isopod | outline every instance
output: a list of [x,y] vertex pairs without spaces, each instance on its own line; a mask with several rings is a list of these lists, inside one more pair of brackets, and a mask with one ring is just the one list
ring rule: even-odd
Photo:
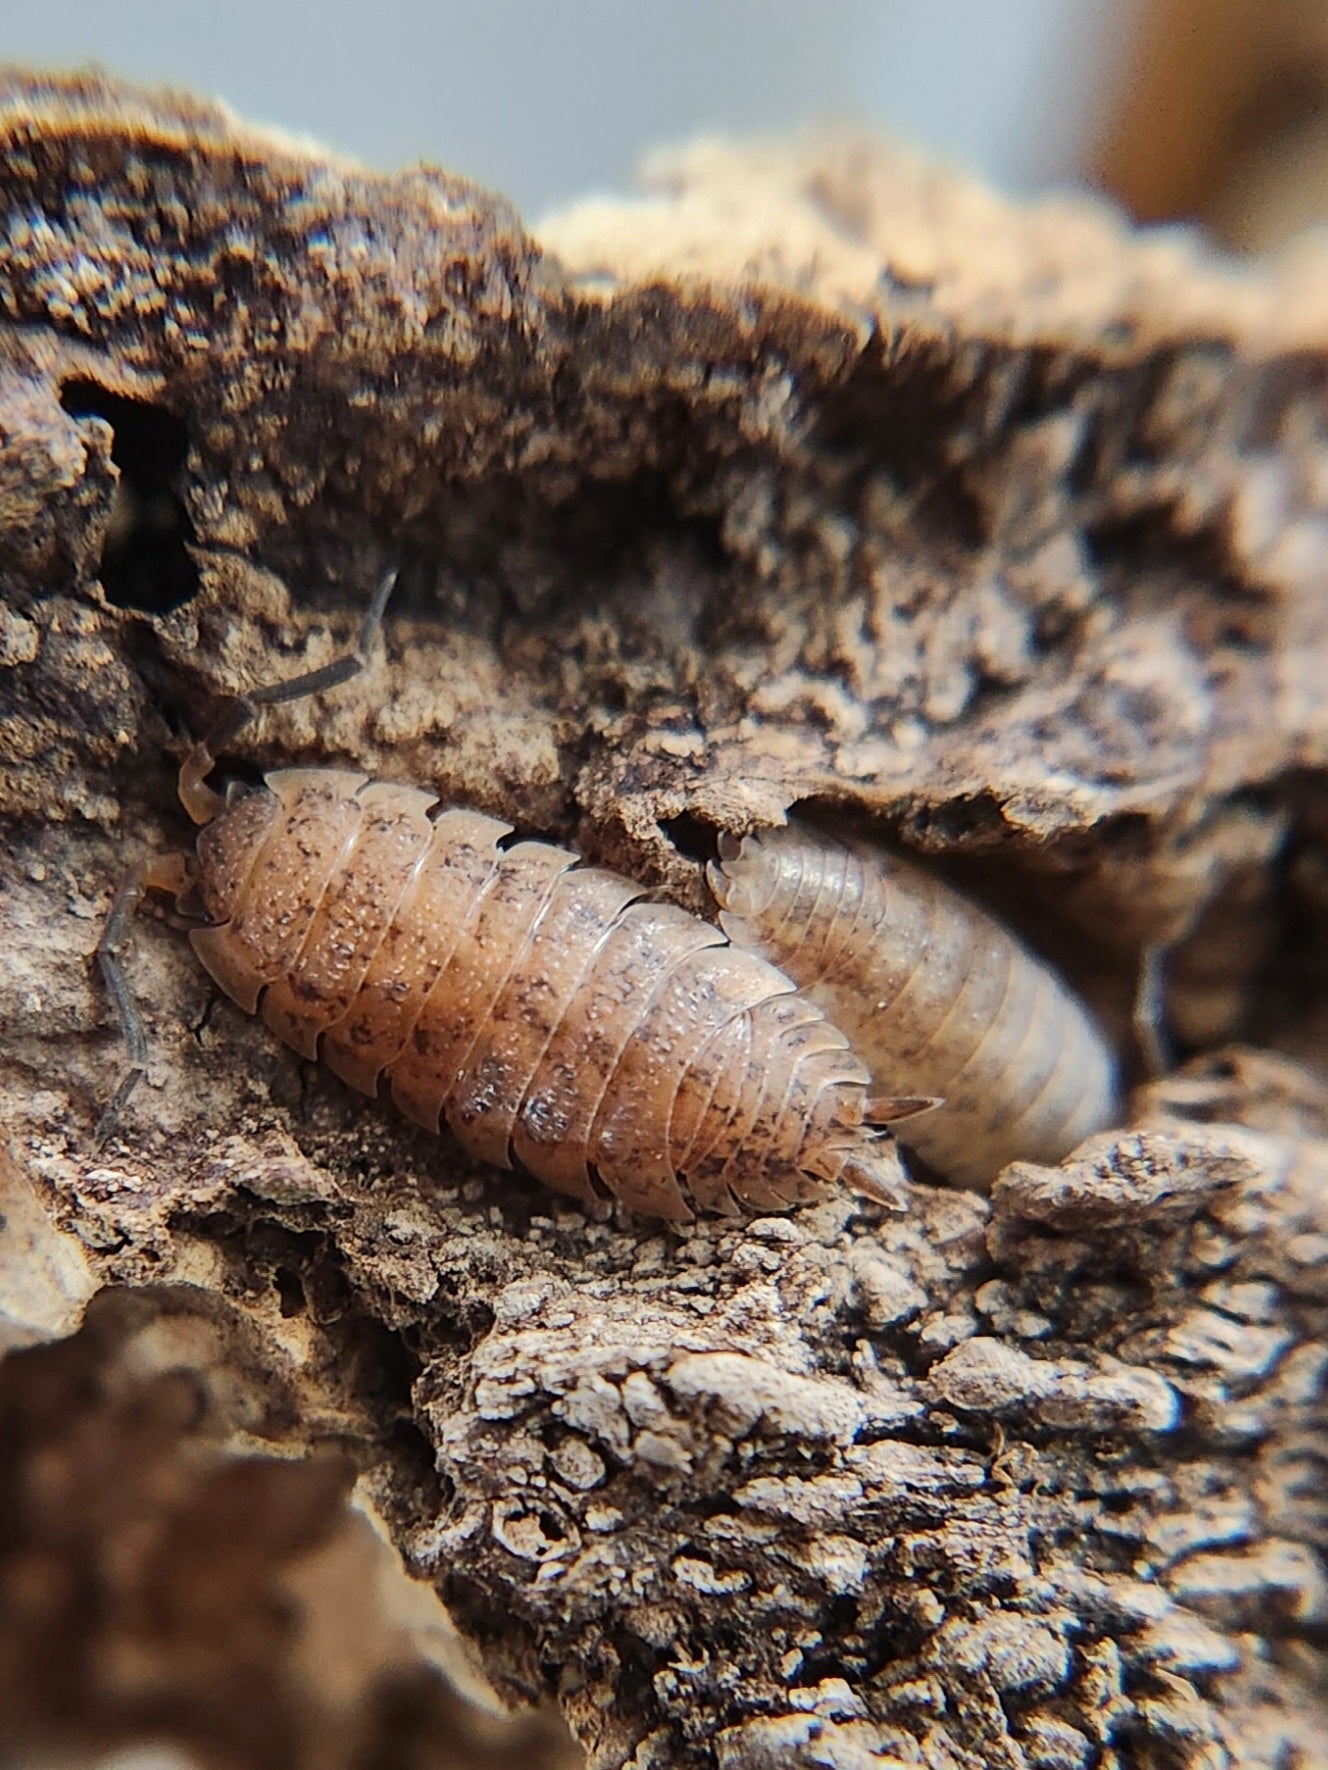
[[784,971],[847,1036],[880,1090],[905,1077],[908,1093],[938,1098],[938,1109],[912,1119],[898,1134],[932,1169],[955,1184],[982,1188],[1011,1159],[1056,1162],[1089,1134],[1111,1122],[1116,1102],[1116,1069],[1112,1053],[1086,1008],[1059,977],[1005,926],[924,868],[875,843],[834,840],[809,827],[793,824],[743,839],[720,836],[720,859],[707,870],[722,926],[735,945],[759,952]]
[[180,767],[179,798],[200,829],[195,854],[139,869],[122,887],[98,948],[102,969],[123,1023],[132,1065],[102,1122],[112,1124],[146,1065],[146,1039],[119,960],[130,916],[144,889],[167,889],[206,918],[189,936],[201,961],[226,994],[307,1058],[317,1058],[369,1096],[385,1090],[405,1116],[435,1132],[446,1125],[468,1152],[588,1202],[601,1186],[639,1212],[686,1220],[693,1205],[715,1210],[785,1208],[817,1188],[841,1180],[886,1203],[900,1203],[898,1158],[879,1126],[915,1103],[868,1099],[868,1073],[838,1028],[768,960],[732,946],[717,926],[650,896],[637,884],[541,840],[514,840],[511,825],[471,810],[441,806],[435,794],[338,768],[289,768],[219,796],[206,783],[217,750],[261,704],[297,698],[345,679],[360,667],[392,587],[389,579],[374,600],[355,657],[243,698]]

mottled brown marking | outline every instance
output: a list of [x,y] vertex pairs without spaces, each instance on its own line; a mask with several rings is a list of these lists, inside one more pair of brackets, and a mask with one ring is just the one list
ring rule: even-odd
[[635,1209],[665,1218],[687,1218],[694,1203],[721,1211],[780,1208],[841,1177],[878,1197],[894,1199],[895,1157],[863,1123],[868,1074],[818,1008],[766,960],[731,947],[721,930],[671,905],[643,901],[640,888],[547,843],[501,847],[510,827],[468,810],[437,811],[432,795],[333,768],[274,772],[263,787],[225,806],[199,836],[199,889],[215,925],[191,936],[204,963],[224,989],[306,1057],[321,1056],[344,1080],[372,1095],[385,1083],[403,1113],[434,1131],[445,1123],[472,1154],[500,1165],[521,1165],[551,1187],[589,1201],[600,1183]]

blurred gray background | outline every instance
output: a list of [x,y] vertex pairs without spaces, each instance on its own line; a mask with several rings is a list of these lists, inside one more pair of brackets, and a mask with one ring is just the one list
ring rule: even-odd
[[711,130],[734,134],[779,131],[831,118],[869,122],[983,172],[1002,186],[1027,189],[1072,180],[1087,163],[1140,0],[433,0],[98,0],[0,0],[0,58],[60,69],[93,62],[139,81],[176,84],[223,98],[243,116],[307,134],[384,169],[428,159],[506,192],[529,220],[586,192],[627,189],[634,166],[649,148]]

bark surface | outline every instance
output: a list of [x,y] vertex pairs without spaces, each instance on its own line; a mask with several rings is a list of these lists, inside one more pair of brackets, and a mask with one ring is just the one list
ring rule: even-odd
[[[442,172],[377,177],[183,99],[15,74],[0,84],[0,1079],[4,1140],[0,1289],[0,1748],[157,1734],[218,1765],[454,1763],[461,1747],[552,1762],[565,1748],[541,1721],[486,1722],[432,1586],[504,1699],[556,1701],[597,1766],[1314,1766],[1327,1764],[1324,1387],[1328,1268],[1328,1086],[1322,1076],[1328,887],[1328,309],[1322,248],[1241,272],[1070,203],[1017,208],[872,142],[697,150],[657,165],[647,201],[581,207],[531,238],[503,203]],[[1140,967],[1159,961],[1176,1066],[1134,1093],[1129,1120],[1054,1169],[1015,1164],[988,1199],[920,1185],[901,1219],[839,1193],[782,1217],[665,1230],[617,1209],[585,1212],[379,1112],[218,998],[165,913],[139,920],[130,967],[150,1027],[151,1073],[105,1148],[91,1134],[125,1059],[91,956],[116,884],[134,860],[187,843],[173,788],[177,752],[234,691],[324,663],[348,643],[373,583],[396,563],[403,591],[367,673],[321,700],[270,711],[227,752],[230,772],[327,761],[414,783],[580,849],[701,913],[713,836],[778,823],[791,806],[917,850],[1022,928],[1093,1002],[1127,1054]]]

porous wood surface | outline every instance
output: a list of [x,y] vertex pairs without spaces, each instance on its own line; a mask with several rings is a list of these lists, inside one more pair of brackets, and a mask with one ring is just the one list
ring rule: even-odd
[[[502,202],[442,172],[379,177],[183,98],[14,73],[0,87],[0,1085],[6,1147],[0,1285],[0,1750],[163,1735],[221,1765],[553,1761],[568,1750],[547,1721],[484,1722],[453,1624],[505,1700],[556,1702],[597,1766],[1327,1765],[1323,1461],[1328,1145],[1324,1026],[1328,260],[1319,248],[1243,272],[1071,202],[1017,208],[882,145],[844,137],[748,149],[702,146],[658,165],[653,193],[569,212],[534,241]],[[917,849],[1036,938],[1134,1057],[1128,1016],[1143,956],[1162,954],[1183,1063],[1135,1092],[1128,1122],[1053,1169],[1014,1165],[989,1199],[920,1185],[902,1218],[837,1194],[782,1217],[664,1229],[615,1209],[588,1213],[408,1128],[274,1042],[211,989],[167,914],[140,919],[129,966],[151,1035],[151,1073],[105,1148],[91,1136],[124,1054],[90,957],[117,881],[135,858],[184,844],[173,758],[233,691],[331,658],[389,563],[403,573],[385,644],[354,684],[267,715],[227,752],[232,771],[331,761],[418,784],[576,846],[700,912],[713,833],[777,823],[792,804]]]

